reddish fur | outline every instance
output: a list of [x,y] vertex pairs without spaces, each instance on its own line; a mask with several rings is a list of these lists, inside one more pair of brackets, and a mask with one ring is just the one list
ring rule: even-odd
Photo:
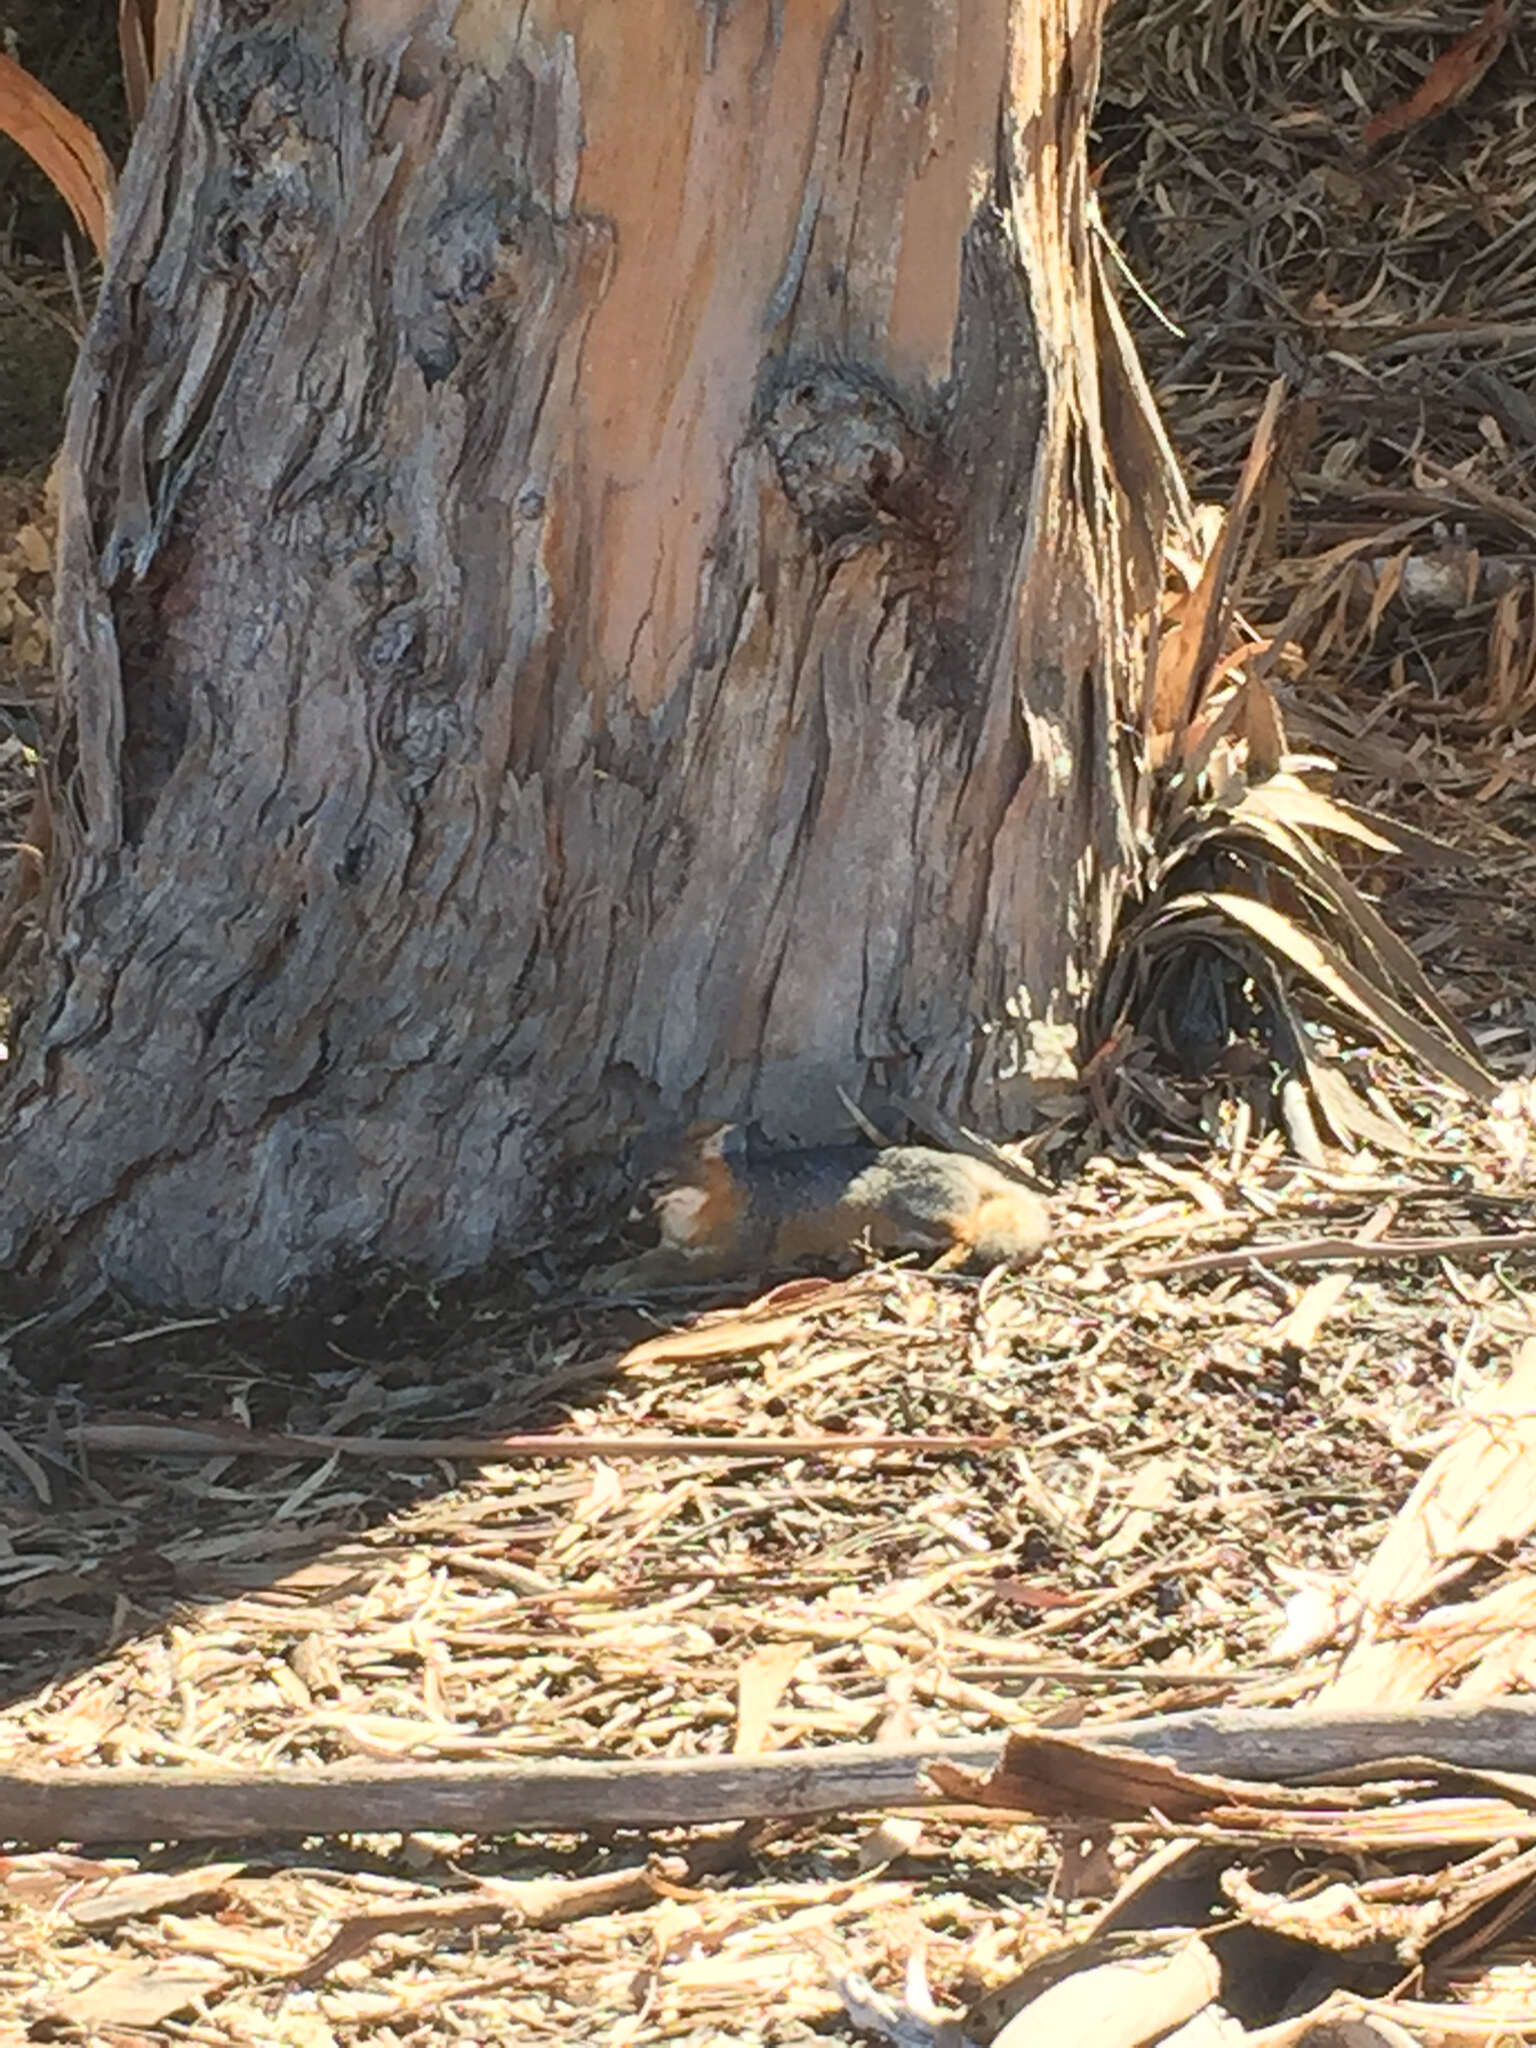
[[717,1151],[705,1151],[699,1158],[697,1169],[689,1178],[689,1183],[701,1189],[706,1198],[696,1217],[697,1226],[693,1243],[724,1253],[735,1244],[746,1201],[745,1189],[738,1183],[726,1159]]

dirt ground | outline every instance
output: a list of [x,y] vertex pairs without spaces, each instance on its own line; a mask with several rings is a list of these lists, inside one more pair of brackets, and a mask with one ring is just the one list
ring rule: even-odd
[[[447,1299],[402,1286],[388,1309],[154,1326],[114,1311],[9,1335],[0,1416],[0,1766],[686,1757],[1112,1720],[1194,1706],[1291,1704],[1320,1696],[1338,1661],[1296,1624],[1370,1560],[1463,1408],[1536,1334],[1529,1283],[1536,1137],[1536,730],[1536,271],[1532,32],[1517,30],[1465,103],[1368,152],[1366,114],[1402,102],[1478,11],[1401,5],[1349,16],[1274,0],[1155,0],[1113,11],[1098,141],[1100,206],[1138,281],[1124,303],[1197,496],[1224,502],[1275,374],[1297,390],[1243,597],[1256,631],[1285,619],[1331,549],[1360,544],[1362,583],[1301,623],[1284,699],[1293,738],[1339,763],[1338,789],[1458,848],[1459,860],[1374,858],[1359,870],[1507,1089],[1485,1114],[1385,1054],[1359,1054],[1354,1071],[1412,1126],[1418,1151],[1301,1165],[1212,1100],[1204,1145],[1110,1158],[1059,1151],[1059,1235],[1038,1267],[985,1281],[888,1269],[785,1303],[764,1327],[725,1320],[681,1345],[640,1312],[603,1309],[542,1263]],[[0,1858],[0,2042],[537,2043],[986,2042],[1000,2023],[987,1995],[1077,1929],[1161,1836],[1138,1824],[1066,1831],[953,1811],[647,1836],[602,1821],[571,1835],[438,1833]],[[48,726],[46,401],[36,400],[34,449],[0,488],[0,838],[25,846],[30,764]],[[1362,1991],[1458,2002],[1475,2040],[1536,2039],[1536,1950],[1518,1915],[1476,1948],[1416,1967],[1371,1955]],[[650,1854],[674,1857],[644,1899],[445,1917],[511,1880],[601,1878]],[[205,1440],[181,1456],[122,1448],[111,1421],[226,1420],[271,1433],[261,1456]],[[569,1454],[532,1460],[412,1456],[365,1440],[483,1437],[556,1429]],[[72,318],[69,279],[14,237],[0,269],[25,289],[30,333]],[[1529,1584],[1531,1536],[1519,1529],[1475,1566],[1469,1597]],[[1370,536],[1407,519],[1446,574],[1426,596]],[[1376,1232],[1436,1249],[1327,1267],[1307,1246]],[[727,1454],[626,1455],[636,1435],[778,1442]],[[1437,1695],[1475,1697],[1476,1671],[1445,1668]],[[356,1943],[313,1969],[340,1929]]]

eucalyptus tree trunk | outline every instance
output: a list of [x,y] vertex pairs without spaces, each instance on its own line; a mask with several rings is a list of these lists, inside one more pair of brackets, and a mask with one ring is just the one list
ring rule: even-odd
[[10,1062],[2,1262],[56,1290],[99,1275],[141,1299],[179,1307],[270,1300],[335,1270],[388,1259],[443,1276],[546,1236],[572,1167],[611,1177],[626,1132],[693,1113],[755,1118],[782,1141],[835,1135],[841,1103],[893,1090],[1005,1132],[1026,1115],[1032,1049],[1075,1019],[1132,867],[1146,643],[1174,479],[1120,325],[1098,282],[1085,151],[1102,0],[462,0],[456,11],[399,0],[192,0],[134,146],[68,421],[58,629],[62,696],[49,973]]

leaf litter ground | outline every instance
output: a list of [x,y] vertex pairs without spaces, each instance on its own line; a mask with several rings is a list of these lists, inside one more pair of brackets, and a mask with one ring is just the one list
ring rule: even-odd
[[[1340,790],[1456,845],[1460,866],[1380,861],[1368,883],[1509,1089],[1482,1115],[1382,1055],[1357,1068],[1414,1125],[1423,1156],[1300,1168],[1209,1101],[1210,1149],[1116,1159],[1069,1152],[1057,1245],[1034,1271],[985,1283],[887,1270],[788,1305],[767,1342],[725,1319],[683,1349],[644,1349],[665,1327],[575,1298],[539,1267],[478,1298],[400,1292],[390,1312],[163,1328],[104,1312],[14,1341],[0,1445],[0,1652],[8,1669],[0,1763],[241,1765],[689,1756],[1101,1722],[1203,1704],[1283,1705],[1324,1698],[1363,1654],[1381,1698],[1530,1690],[1533,1539],[1516,1512],[1477,1536],[1469,1492],[1415,1574],[1416,1484],[1472,1444],[1466,1412],[1530,1339],[1536,890],[1529,718],[1536,697],[1535,244],[1520,235],[1536,184],[1529,63],[1517,29],[1464,104],[1372,154],[1359,139],[1368,115],[1405,103],[1478,12],[1400,7],[1360,14],[1167,0],[1112,15],[1099,148],[1103,211],[1174,332],[1126,298],[1167,418],[1201,497],[1226,497],[1275,369],[1297,381],[1242,601],[1260,633],[1326,584],[1283,675],[1290,726],[1341,763]],[[98,1854],[20,1853],[1,1863],[0,2040],[765,2042],[987,2039],[1006,2022],[1008,1981],[1092,1918],[1157,1835],[1132,1819],[1086,1831],[957,1809],[641,1839],[614,1828],[496,1840],[438,1835]],[[1449,2039],[1536,2037],[1531,1938],[1517,1919],[1398,1977],[1402,2017]],[[7,839],[24,842],[46,596],[47,506],[13,492],[0,535]],[[192,1415],[289,1435],[436,1438],[555,1428],[573,1454],[530,1464],[206,1445],[196,1456],[110,1450],[112,1417],[179,1422]],[[796,1452],[804,1437],[998,1434],[1010,1448]],[[614,1438],[783,1438],[781,1455],[626,1457]],[[1359,1627],[1358,1589],[1385,1558],[1398,1575],[1390,1628]],[[1254,1922],[1281,1910],[1239,1871],[1228,1894]],[[1526,1439],[1500,1436],[1527,1495]],[[1390,1257],[1400,1240],[1443,1242],[1432,1255]],[[1356,1240],[1357,1255],[1329,1264],[1323,1239]],[[1341,581],[1329,551],[1364,543]]]

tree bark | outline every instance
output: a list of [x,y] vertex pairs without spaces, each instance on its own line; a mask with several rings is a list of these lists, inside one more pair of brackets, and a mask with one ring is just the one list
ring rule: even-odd
[[517,8],[463,0],[450,19],[411,0],[196,0],[136,141],[68,419],[57,641],[64,709],[51,973],[11,1059],[2,1265],[59,1288],[96,1274],[144,1301],[186,1307],[273,1300],[338,1268],[381,1259],[449,1275],[544,1235],[573,1165],[601,1185],[628,1130],[697,1113],[758,1119],[773,1140],[825,1139],[845,1121],[837,1096],[915,1095],[997,1131],[1020,1127],[1037,1044],[1075,1019],[1133,866],[1145,634],[1175,477],[1095,260],[1085,148],[1103,0],[537,0]]

